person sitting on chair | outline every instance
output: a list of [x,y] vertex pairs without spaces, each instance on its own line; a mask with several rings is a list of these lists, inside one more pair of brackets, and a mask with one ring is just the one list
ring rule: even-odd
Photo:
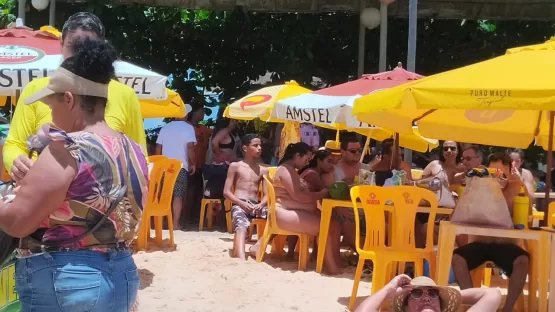
[[[268,173],[268,169],[258,164],[257,161],[261,154],[262,150],[262,145],[261,140],[256,134],[246,134],[241,141],[241,145],[244,155],[243,160],[231,163],[229,167],[224,189],[224,196],[231,201],[233,205],[231,210],[237,258],[246,259],[245,250],[245,242],[250,224],[251,218],[267,218],[267,196],[258,201],[258,192],[264,175]],[[249,254],[255,258],[260,243],[259,241],[249,249]]]
[[[514,240],[504,238],[482,237],[469,237],[470,243],[462,246],[454,250],[453,254],[452,263],[456,280],[461,289],[467,289],[472,287],[472,282],[470,271],[475,269],[487,261],[491,261],[505,272],[510,277],[508,287],[508,292],[504,307],[502,311],[507,312],[512,311],[513,307],[522,291],[529,271],[529,256],[528,252],[518,246]],[[511,158],[506,153],[494,153],[489,156],[488,161],[488,167],[499,169],[508,177],[508,184],[503,190],[503,194],[509,208],[513,206],[513,197],[518,195],[520,189],[521,181],[516,169],[511,166]]]

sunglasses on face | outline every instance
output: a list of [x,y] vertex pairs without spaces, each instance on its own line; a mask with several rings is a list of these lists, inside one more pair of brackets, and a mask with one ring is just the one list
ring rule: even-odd
[[362,150],[362,148],[357,148],[359,149],[348,149],[349,152],[353,154],[357,154],[362,153],[363,148]]
[[457,147],[453,146],[443,146],[443,151],[447,151],[451,150],[452,151],[456,151],[457,149]]
[[463,157],[462,158],[463,161],[467,161],[467,162],[472,160],[473,159],[478,157],[465,156]]
[[414,289],[410,292],[410,296],[414,299],[418,300],[423,298],[424,296],[425,295],[431,299],[435,299],[439,298],[439,290],[437,289],[431,288],[426,290],[418,288],[417,288],[415,289]]

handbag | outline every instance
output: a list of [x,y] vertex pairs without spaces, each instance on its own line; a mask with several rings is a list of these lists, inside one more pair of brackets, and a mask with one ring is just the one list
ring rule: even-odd
[[451,219],[452,223],[491,227],[494,228],[513,228],[513,224],[510,212],[506,201],[502,191],[503,187],[503,178],[489,175],[482,177],[475,176],[473,177],[467,177],[466,186]]
[[[435,193],[438,200],[438,207],[447,208],[454,208],[456,205],[456,203],[451,192],[446,185],[445,181],[441,181],[443,180],[438,177],[444,171],[442,170],[434,176],[411,181],[409,181],[409,185],[415,186],[427,189]],[[421,203],[421,205],[427,206],[430,203]]]

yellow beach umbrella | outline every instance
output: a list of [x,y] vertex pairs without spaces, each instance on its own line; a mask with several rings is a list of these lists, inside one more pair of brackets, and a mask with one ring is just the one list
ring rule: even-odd
[[551,37],[550,39],[543,43],[539,44],[525,46],[512,48],[507,50],[505,54],[511,54],[524,51],[548,50],[555,50],[555,37]]
[[[389,138],[393,138],[395,134],[394,132],[384,128],[376,127],[362,127],[354,128],[340,123],[326,124],[316,123],[315,125],[320,127],[337,130],[343,130],[355,132],[368,137],[377,141],[382,141]],[[421,152],[426,152],[438,146],[438,140],[426,138],[421,136],[417,127],[413,127],[413,133],[405,133],[399,134],[399,146]]]
[[[399,146],[413,150],[421,152],[426,152],[438,146],[438,140],[426,138],[420,135],[417,127],[413,127],[413,134],[399,134]],[[378,141],[382,141],[386,139],[394,137],[395,133],[386,129],[382,128],[375,127],[370,130],[366,130],[366,134],[365,134],[363,130],[359,128],[354,131],[364,135],[368,135],[373,139]]]
[[139,99],[140,104],[141,108],[141,112],[144,118],[171,117],[183,117],[185,113],[185,105],[183,101],[178,93],[170,89],[166,89],[167,95],[167,99],[161,100]]
[[241,120],[251,120],[258,118],[264,121],[285,121],[283,120],[276,120],[270,119],[270,113],[276,101],[288,97],[312,91],[299,85],[294,81],[289,81],[284,84],[262,88],[238,100],[227,106],[224,112],[224,117]]
[[353,113],[360,121],[387,128],[400,133],[411,133],[414,122],[417,123],[420,133],[426,137],[501,146],[519,147],[526,148],[536,136],[539,143],[546,143],[549,132],[548,111],[555,111],[555,85],[551,76],[555,69],[555,51],[545,50],[530,51],[526,50],[519,53],[509,54],[486,61],[424,78],[402,85],[363,96],[354,101]]
[[[173,117],[183,117],[185,113],[185,106],[183,101],[178,93],[170,89],[166,89],[167,94],[167,98],[163,100],[158,100],[138,99],[141,107],[141,112],[144,118]],[[17,104],[15,100],[15,96],[0,96],[0,106],[5,106],[8,102],[8,98],[11,98],[11,103]]]

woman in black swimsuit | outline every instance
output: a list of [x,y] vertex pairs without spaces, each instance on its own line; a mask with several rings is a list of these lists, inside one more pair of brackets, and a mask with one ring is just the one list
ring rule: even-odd
[[236,139],[234,132],[236,124],[234,120],[225,118],[218,124],[217,124],[212,137],[211,144],[213,155],[212,162],[215,163],[231,162],[237,160],[237,155],[235,155]]

